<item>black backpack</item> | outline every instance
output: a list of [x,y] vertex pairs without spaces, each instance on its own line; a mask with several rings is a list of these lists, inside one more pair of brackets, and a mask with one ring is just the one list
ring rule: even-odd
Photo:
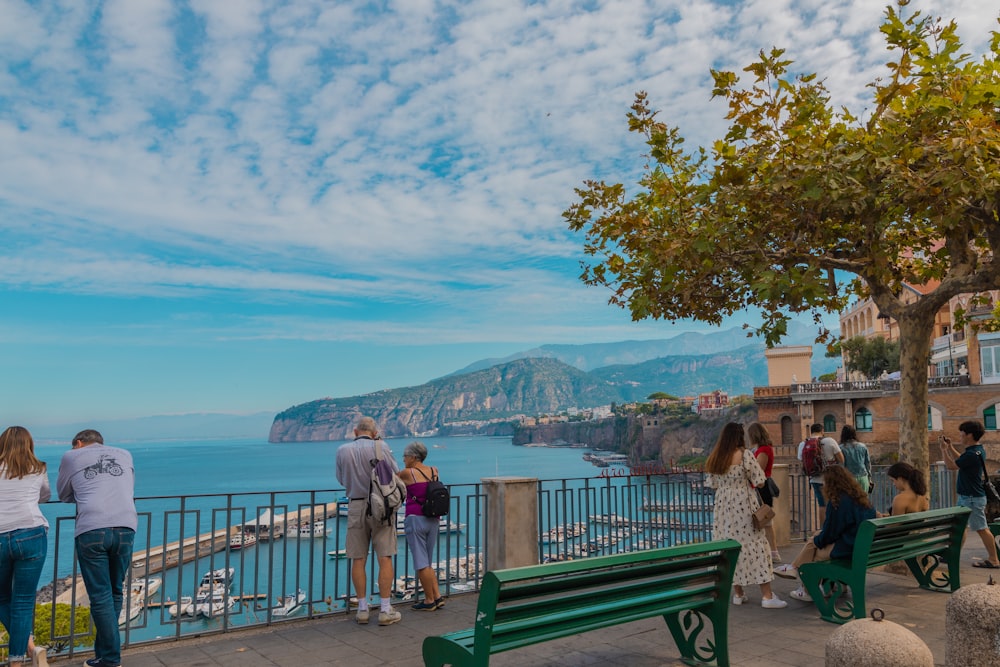
[[[423,515],[429,517],[439,517],[447,515],[450,509],[450,493],[447,487],[443,483],[439,481],[435,472],[432,479],[428,480],[425,493],[425,498],[421,505]],[[421,475],[425,476],[421,471]]]

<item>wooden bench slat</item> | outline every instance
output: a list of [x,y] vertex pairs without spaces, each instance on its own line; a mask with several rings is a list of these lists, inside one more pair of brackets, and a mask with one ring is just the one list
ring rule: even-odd
[[714,582],[706,582],[702,585],[682,590],[649,590],[646,586],[646,592],[632,590],[625,594],[618,594],[611,596],[601,596],[601,601],[598,605],[592,600],[588,601],[582,597],[564,600],[555,599],[532,606],[519,605],[515,610],[499,609],[493,624],[493,634],[515,630],[519,627],[531,626],[545,620],[548,615],[557,614],[568,619],[585,619],[589,616],[625,613],[631,608],[643,606],[686,604],[691,605],[700,605],[714,601],[713,595],[716,589]]

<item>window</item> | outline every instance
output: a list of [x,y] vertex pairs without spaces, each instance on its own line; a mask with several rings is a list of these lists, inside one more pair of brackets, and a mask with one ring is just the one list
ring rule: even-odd
[[996,405],[992,405],[983,411],[983,418],[985,429],[990,430],[997,430]]
[[833,415],[827,414],[823,419],[824,432],[830,433],[831,432],[835,432],[837,429],[836,423],[836,419]]
[[928,405],[927,422],[927,428],[931,431],[939,431],[943,430],[943,421],[941,409]]
[[991,384],[1000,382],[1000,340],[984,340],[981,338],[980,343],[981,366],[982,384]]
[[871,431],[873,427],[872,414],[867,408],[861,408],[856,411],[854,418],[855,428],[858,431]]

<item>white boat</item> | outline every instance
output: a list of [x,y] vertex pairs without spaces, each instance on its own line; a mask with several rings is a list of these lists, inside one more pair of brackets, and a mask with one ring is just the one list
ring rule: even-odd
[[230,539],[229,546],[229,550],[237,550],[249,547],[254,545],[257,543],[258,539],[256,534],[252,532],[239,532],[233,534]]
[[134,579],[130,585],[130,589],[125,599],[119,617],[119,625],[123,626],[138,617],[145,607],[146,601],[160,589],[163,580],[156,577]]
[[182,596],[178,602],[175,602],[169,605],[167,609],[169,615],[174,618],[181,616],[189,616],[193,617],[195,614],[195,608],[193,598],[190,596]]
[[235,572],[235,567],[221,568],[211,571],[205,573],[199,583],[199,589],[206,588],[211,588],[222,584],[227,590],[231,587]]
[[271,616],[282,617],[291,615],[303,609],[308,596],[302,589],[298,589],[295,595],[291,595],[281,596],[277,598],[277,605],[271,608]]
[[346,558],[346,549],[339,549],[333,550],[327,552],[329,557],[333,559],[341,559]]
[[286,536],[290,538],[308,539],[317,538],[323,538],[326,534],[326,527],[324,521],[321,520],[310,523],[300,524],[290,524],[288,532]]
[[221,586],[216,586],[210,591],[202,591],[196,598],[194,604],[196,615],[210,618],[221,615],[228,608],[232,608],[235,604],[236,598],[230,595],[228,589]]
[[347,497],[342,497],[337,500],[336,507],[338,516],[346,517],[348,516],[350,499]]

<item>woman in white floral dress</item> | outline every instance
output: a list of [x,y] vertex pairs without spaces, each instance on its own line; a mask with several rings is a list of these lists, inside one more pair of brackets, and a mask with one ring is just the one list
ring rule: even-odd
[[770,586],[773,576],[770,549],[764,531],[755,529],[752,524],[752,514],[761,504],[753,487],[762,486],[766,480],[764,472],[746,446],[742,423],[729,422],[724,428],[705,465],[708,486],[716,489],[713,521],[714,539],[734,539],[742,545],[734,575],[734,606],[748,602],[744,587],[750,585],[759,585],[762,593],[761,606],[765,608],[782,608],[788,605],[775,594]]

